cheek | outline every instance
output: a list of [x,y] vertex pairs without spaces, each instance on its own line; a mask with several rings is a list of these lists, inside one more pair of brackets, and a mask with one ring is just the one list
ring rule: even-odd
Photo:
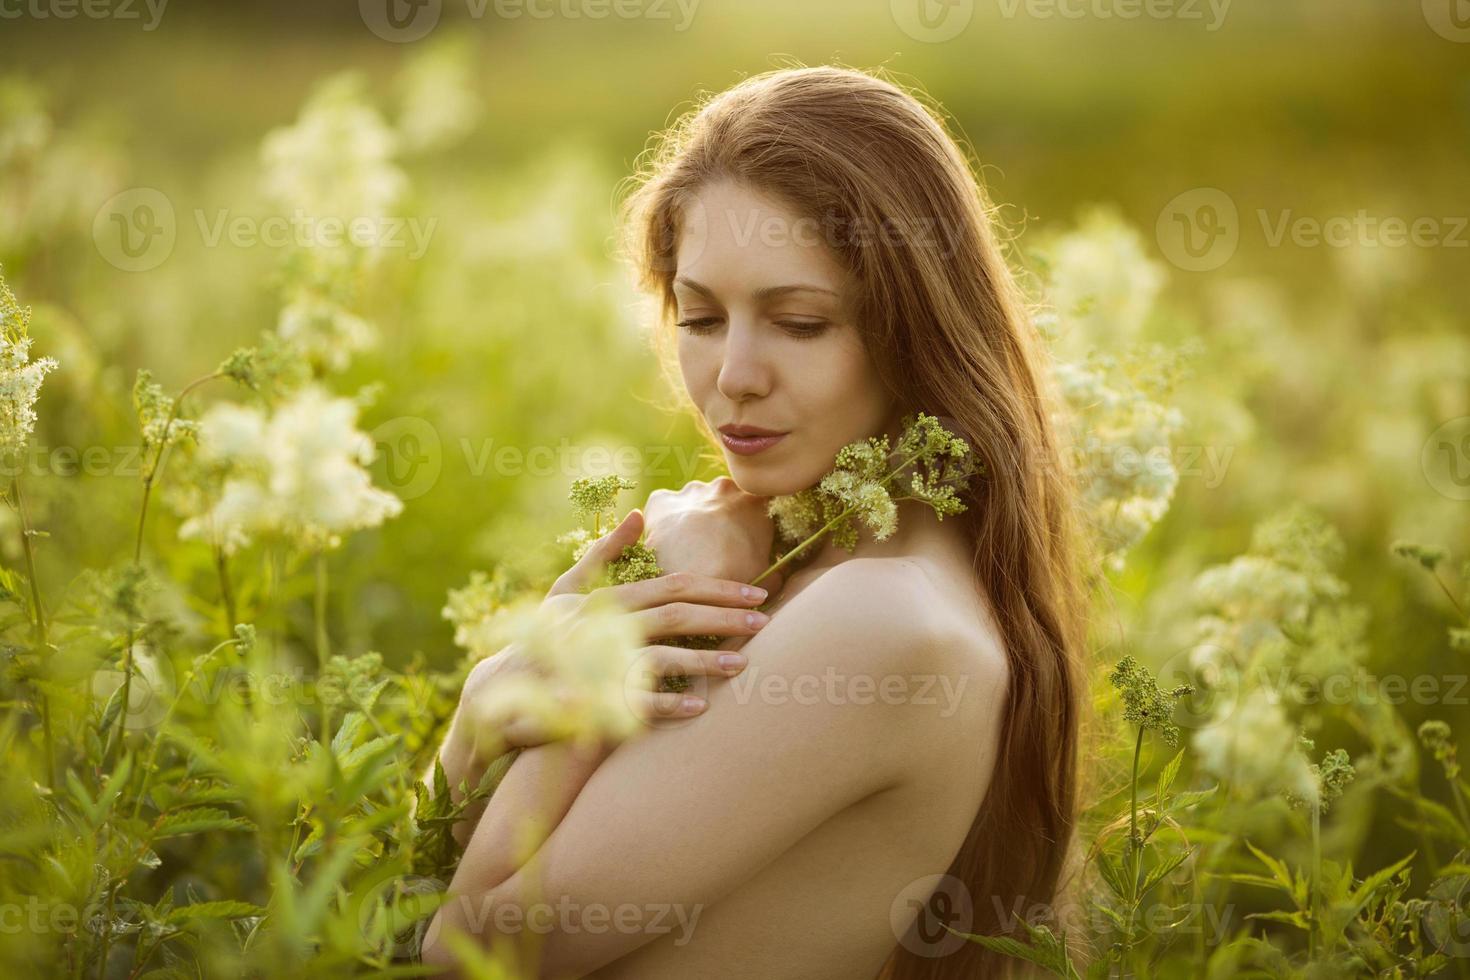
[[676,349],[680,371],[687,391],[696,405],[702,405],[702,397],[709,385],[708,356],[701,353],[701,345],[681,333]]

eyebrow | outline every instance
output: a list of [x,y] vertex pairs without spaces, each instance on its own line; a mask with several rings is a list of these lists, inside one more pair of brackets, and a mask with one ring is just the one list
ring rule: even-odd
[[[815,292],[828,294],[835,297],[840,297],[839,293],[831,289],[814,285],[797,283],[793,284],[766,286],[756,290],[753,294],[754,300],[763,301],[778,296],[794,292]],[[708,287],[696,281],[683,277],[679,277],[676,282],[704,295],[712,299],[715,298],[713,291]]]

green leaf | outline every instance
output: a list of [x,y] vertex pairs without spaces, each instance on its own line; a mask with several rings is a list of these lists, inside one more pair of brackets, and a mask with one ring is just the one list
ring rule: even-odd
[[1294,926],[1305,931],[1310,931],[1310,923],[1304,913],[1297,911],[1272,911],[1268,912],[1252,913],[1245,916],[1249,919],[1259,919],[1280,922]]
[[348,712],[332,738],[331,747],[334,754],[341,758],[347,753],[366,724],[366,719],[361,712],[354,710]]
[[1007,937],[986,936],[961,932],[944,927],[950,931],[997,953],[1029,962],[1041,967],[1054,975],[1068,977],[1067,973],[1058,971],[1053,967],[1044,953]]
[[1098,869],[1104,880],[1116,896],[1120,898],[1127,898],[1129,890],[1123,880],[1121,871],[1106,851],[1100,850],[1097,855],[1096,862]]
[[1274,890],[1281,890],[1290,893],[1290,889],[1285,887],[1276,879],[1249,873],[1224,873],[1210,872],[1210,877],[1238,883],[1254,885]]
[[1369,876],[1347,897],[1350,909],[1349,916],[1355,915],[1368,901],[1372,895],[1380,886],[1389,881],[1411,862],[1418,852],[1410,852],[1407,856],[1392,865],[1380,870]]
[[1271,870],[1273,876],[1284,888],[1290,895],[1295,893],[1295,883],[1292,875],[1285,863],[1263,851],[1257,848],[1247,840],[1246,845],[1249,850]]
[[253,916],[263,916],[268,911],[263,907],[240,901],[209,901],[180,907],[172,910],[164,921],[171,926],[201,919],[219,919],[223,920]]
[[1177,776],[1180,770],[1185,753],[1185,749],[1181,749],[1165,767],[1159,778],[1156,791],[1156,799],[1158,807],[1162,809],[1169,790]]
[[1191,854],[1192,850],[1185,850],[1159,864],[1147,873],[1139,893],[1140,897],[1146,894],[1166,876],[1182,864]]
[[232,815],[221,809],[209,807],[196,807],[173,812],[163,816],[150,836],[155,840],[214,830],[247,830],[254,828],[247,818]]

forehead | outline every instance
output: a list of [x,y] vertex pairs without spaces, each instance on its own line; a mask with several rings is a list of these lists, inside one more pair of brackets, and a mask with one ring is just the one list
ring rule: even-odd
[[764,286],[803,282],[842,291],[847,278],[840,259],[827,242],[827,229],[821,222],[799,215],[778,198],[731,181],[722,181],[706,186],[686,200],[676,258],[677,276],[697,280],[719,295],[748,293]]

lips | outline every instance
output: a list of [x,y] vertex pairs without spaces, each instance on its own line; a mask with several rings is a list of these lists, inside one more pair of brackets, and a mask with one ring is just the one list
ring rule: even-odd
[[768,430],[754,430],[766,434],[745,435],[737,434],[742,431],[739,427],[722,427],[720,431],[722,441],[726,448],[739,455],[754,455],[768,450],[783,440],[787,433],[773,433]]
[[720,427],[719,431],[724,434],[741,438],[746,438],[785,435],[781,431],[764,428],[756,426],[728,424]]

